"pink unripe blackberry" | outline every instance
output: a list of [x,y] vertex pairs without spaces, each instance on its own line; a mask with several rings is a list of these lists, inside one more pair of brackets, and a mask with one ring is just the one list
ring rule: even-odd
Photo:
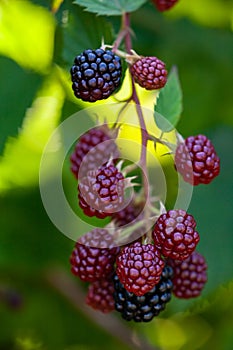
[[138,242],[136,242],[128,246],[124,247],[119,255],[117,256],[116,263],[117,264],[116,273],[120,281],[123,285],[126,290],[133,293],[138,296],[141,296],[148,292],[159,282],[161,274],[165,264],[155,246],[151,244],[144,245]]
[[136,83],[137,83],[142,87],[148,90],[162,89],[161,88],[166,84],[167,80],[167,72],[165,68],[165,63],[160,60],[156,57],[151,56],[149,57],[142,57],[139,59],[134,63],[130,66],[131,73]]
[[113,280],[111,279],[109,280],[105,279],[103,280],[101,279],[90,284],[88,288],[88,292],[86,298],[86,303],[94,309],[106,313],[110,312],[115,309],[115,304],[113,296],[114,292],[114,287]]
[[206,271],[207,269],[207,265],[205,259],[202,255],[195,251],[187,258],[187,259],[181,262],[176,260],[169,259],[169,264],[173,269],[173,293],[179,298],[187,298],[185,299],[196,297],[200,295],[202,291],[207,280],[207,275]]
[[82,280],[92,282],[110,277],[114,270],[114,265],[116,257],[120,250],[119,248],[115,246],[114,237],[108,233],[107,229],[96,228],[82,236],[78,240],[73,250],[72,254],[70,258],[71,268],[72,273],[77,276]]
[[180,261],[187,259],[195,249],[198,243],[200,238],[198,232],[195,231],[196,223],[192,215],[188,214],[183,210],[171,210],[166,213],[162,214],[157,220],[152,233],[152,236],[154,240],[154,244],[161,253],[163,255],[168,258],[169,257],[173,259],[182,260]]
[[178,1],[179,0],[152,0],[153,4],[154,3],[158,10],[162,12],[168,10],[174,6]]
[[182,176],[185,181],[189,183],[194,185],[205,184],[209,184],[215,177],[219,175],[220,169],[220,161],[217,155],[214,147],[210,140],[204,135],[198,135],[196,136],[191,136],[185,139],[184,143],[180,143],[176,149],[175,158],[175,166],[177,170]]

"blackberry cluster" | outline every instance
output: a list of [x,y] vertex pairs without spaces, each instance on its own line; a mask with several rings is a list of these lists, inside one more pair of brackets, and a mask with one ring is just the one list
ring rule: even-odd
[[90,284],[88,288],[88,292],[86,298],[86,304],[92,307],[93,309],[98,310],[104,313],[108,313],[114,310],[115,308],[113,295],[114,293],[114,285],[112,279],[101,279]]
[[95,50],[87,49],[79,55],[75,57],[74,64],[70,70],[73,90],[76,97],[89,102],[95,102],[98,100],[106,99],[120,86],[122,70],[120,57],[119,57],[109,50],[104,50],[99,48]]
[[129,321],[133,320],[136,322],[149,322],[163,310],[165,309],[166,304],[170,301],[172,289],[173,285],[171,280],[173,272],[171,266],[165,266],[163,270],[159,281],[150,291],[145,294],[141,296],[136,295],[124,288],[119,279],[117,275],[114,275],[114,283],[115,293],[114,291],[115,306],[116,310],[121,313],[121,315],[125,320]]

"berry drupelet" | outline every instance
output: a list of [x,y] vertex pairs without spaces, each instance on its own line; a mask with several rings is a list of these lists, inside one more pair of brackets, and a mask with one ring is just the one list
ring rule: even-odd
[[150,56],[152,57],[142,57],[132,64],[130,68],[131,72],[132,75],[136,83],[137,83],[142,87],[148,90],[162,89],[161,88],[166,84],[167,80],[167,72],[165,68],[165,63],[160,60],[156,57]]
[[209,184],[215,177],[219,175],[220,169],[220,161],[217,155],[213,145],[209,139],[204,135],[198,135],[196,136],[191,136],[185,139],[184,143],[180,143],[176,149],[175,158],[175,166],[177,170],[182,176],[185,181],[189,183],[194,185],[205,184]]
[[169,259],[169,265],[172,266],[174,273],[172,281],[173,283],[173,293],[176,297],[180,298],[184,298],[186,299],[196,297],[200,295],[202,291],[207,280],[207,273],[206,275],[207,265],[205,259],[202,255],[195,251],[187,259],[181,262],[176,260]]
[[107,278],[113,274],[114,269],[114,265],[117,254],[119,254],[120,249],[115,245],[113,236],[109,234],[106,229],[96,228],[82,236],[78,240],[73,250],[72,254],[70,258],[71,268],[72,273],[77,276],[84,281],[93,282],[98,280]]
[[[71,163],[71,170],[74,175],[77,179],[86,175],[88,171],[94,170],[104,163],[108,161],[110,155],[114,159],[119,157],[119,153],[116,145],[115,140],[117,134],[117,130],[112,130],[105,124],[91,129],[81,136],[75,146],[75,149],[71,155],[70,159]],[[79,171],[81,172],[79,175]]]
[[141,296],[148,292],[159,282],[161,274],[165,264],[160,255],[160,252],[157,251],[154,245],[150,244],[145,245],[139,242],[135,242],[129,246],[125,246],[117,257],[116,262],[116,273],[120,281],[128,292],[131,292],[138,296]]
[[114,295],[114,285],[112,279],[108,280],[109,279],[105,279],[103,280],[101,279],[90,284],[88,288],[88,292],[86,298],[86,304],[87,304],[93,308],[93,309],[98,310],[104,313],[108,313],[114,310],[115,309],[114,302],[113,293]]
[[120,86],[122,70],[120,57],[119,57],[109,50],[104,50],[99,48],[95,50],[87,49],[75,58],[74,63],[71,69],[72,88],[76,97],[89,102],[93,102],[107,98]]
[[114,294],[115,304],[115,309],[122,314],[121,315],[125,320],[129,321],[133,320],[136,322],[149,322],[163,310],[165,309],[166,304],[170,301],[171,297],[171,293],[173,285],[171,280],[172,276],[172,268],[169,266],[165,266],[163,270],[161,275],[160,280],[150,291],[142,296],[138,296],[131,292],[127,291],[121,283],[117,275],[114,275],[114,286],[115,290]]
[[198,232],[195,231],[196,223],[192,215],[187,214],[186,211],[179,209],[181,210],[171,210],[166,213],[162,214],[158,219],[154,227],[152,235],[155,245],[159,251],[160,249],[162,256],[163,254],[166,258],[170,257],[171,259],[184,260],[188,258],[195,249],[198,243],[200,238]]

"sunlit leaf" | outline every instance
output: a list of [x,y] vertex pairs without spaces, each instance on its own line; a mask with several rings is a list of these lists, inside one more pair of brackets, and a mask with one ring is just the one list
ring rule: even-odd
[[40,160],[45,145],[52,132],[58,123],[64,98],[64,93],[57,79],[56,75],[51,75],[45,82],[43,87],[34,101],[31,107],[27,109],[22,127],[17,138],[9,138],[6,144],[3,156],[0,159],[0,192],[16,186],[28,186],[38,183],[38,175]]
[[16,0],[0,1],[0,53],[13,59],[20,65],[43,73],[47,71],[51,63],[53,52],[53,48],[55,24],[52,14],[43,8],[24,0],[20,1]]
[[132,12],[136,10],[142,6],[147,0],[116,0],[112,1],[106,0],[75,0],[74,3],[80,5],[80,6],[84,6],[87,11],[96,13],[99,15],[121,15],[124,13],[128,12]]

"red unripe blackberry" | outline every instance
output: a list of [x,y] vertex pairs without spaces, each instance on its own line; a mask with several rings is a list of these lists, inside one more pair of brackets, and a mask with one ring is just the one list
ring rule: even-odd
[[152,0],[153,4],[154,3],[158,10],[162,12],[168,10],[174,6],[178,1],[179,0]]
[[[109,157],[116,158],[119,156],[118,150],[116,145],[114,141],[118,130],[113,130],[109,129],[107,125],[105,124],[91,129],[81,136],[75,146],[75,149],[71,155],[70,159],[71,163],[71,170],[77,179],[86,175],[88,171],[97,169],[99,166],[108,161]],[[80,169],[81,171],[80,175],[79,173]]]
[[115,167],[113,163],[107,163],[99,168],[97,171],[89,172],[87,177],[80,180],[78,187],[79,191],[79,205],[87,215],[92,216],[94,215],[100,218],[111,216],[114,211],[119,211],[124,203],[124,196],[125,180],[123,174]]
[[175,157],[175,166],[177,170],[182,176],[185,181],[191,184],[195,185],[204,184],[208,184],[219,174],[220,170],[220,161],[217,155],[213,145],[209,139],[204,135],[199,135],[195,136],[191,136],[185,139],[185,142],[179,144],[176,150]]
[[86,101],[93,102],[107,98],[120,86],[122,69],[120,57],[116,55],[110,50],[106,51],[100,48],[95,50],[87,49],[75,58],[74,63],[70,71],[72,83],[72,88],[76,97]]
[[149,322],[162,311],[165,309],[166,305],[171,299],[171,293],[173,285],[171,280],[172,274],[172,268],[169,266],[165,266],[162,272],[159,283],[154,286],[150,291],[142,296],[138,296],[126,290],[119,280],[118,276],[115,273],[114,278],[114,286],[115,290],[114,294],[115,304],[115,309],[122,314],[121,315],[125,320],[129,321],[133,320],[136,322]]
[[103,280],[99,280],[94,282],[90,284],[88,288],[88,292],[86,298],[86,303],[94,309],[106,313],[110,312],[115,309],[113,294],[114,294],[114,285],[112,280],[109,280],[105,279]]
[[131,68],[131,73],[136,83],[137,83],[142,87],[148,90],[161,89],[166,84],[167,78],[167,72],[165,68],[165,63],[160,60],[156,57],[150,56],[152,57],[142,57],[132,64]]
[[116,257],[120,250],[119,248],[115,246],[113,236],[110,235],[106,229],[96,228],[79,238],[73,250],[72,254],[70,258],[71,268],[72,273],[77,276],[84,281],[93,282],[102,279],[109,278],[112,274],[114,270],[114,265]]
[[149,291],[159,282],[161,274],[165,264],[160,255],[156,249],[154,245],[150,244],[144,245],[138,242],[136,242],[128,246],[124,247],[121,252],[117,257],[116,262],[117,267],[116,272],[120,281],[128,292],[131,292],[138,296],[142,296]]
[[169,259],[169,265],[172,266],[174,273],[172,281],[173,281],[173,292],[176,297],[181,298],[187,298],[185,299],[196,297],[200,295],[202,291],[207,280],[207,275],[206,271],[207,269],[207,265],[205,259],[202,255],[195,251],[187,258],[187,259],[181,262],[176,260]]
[[161,254],[172,259],[183,260],[187,259],[195,249],[198,243],[200,238],[198,232],[195,231],[196,223],[192,215],[187,214],[185,210],[171,210],[166,213],[162,214],[158,219],[154,227],[152,234],[153,240],[154,238],[154,243],[158,250],[160,250]]

